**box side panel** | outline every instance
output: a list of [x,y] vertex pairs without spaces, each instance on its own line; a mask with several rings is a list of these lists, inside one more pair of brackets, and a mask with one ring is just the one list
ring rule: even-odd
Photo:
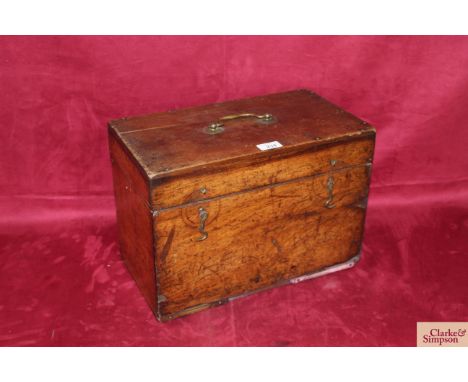
[[[271,286],[284,284],[288,280],[345,262],[359,253],[360,249],[368,187],[369,165],[360,165],[331,171],[325,174],[303,178],[225,197],[189,204],[182,207],[163,210],[155,218],[156,250],[160,284],[160,311],[163,319],[168,319],[207,307],[216,302]],[[208,214],[203,225],[201,209]],[[199,241],[204,231],[208,235],[205,240]]]
[[311,176],[330,171],[371,162],[373,153],[374,137],[369,137],[362,139],[354,140],[303,152],[285,157],[276,155],[280,152],[272,149],[271,154],[273,158],[267,157],[253,165],[246,166],[240,163],[232,167],[214,172],[202,172],[180,177],[170,178],[156,185],[151,192],[152,206],[156,209],[161,209],[229,194],[299,178]]
[[109,138],[113,175],[114,189],[116,204],[120,248],[123,259],[142,293],[153,311],[156,311],[156,285],[155,264],[153,240],[153,221],[148,199],[149,195],[148,185],[143,177],[114,136],[110,134]]

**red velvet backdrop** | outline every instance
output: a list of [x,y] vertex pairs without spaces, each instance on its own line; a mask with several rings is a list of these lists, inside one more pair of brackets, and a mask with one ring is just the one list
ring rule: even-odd
[[[326,345],[415,346],[417,321],[468,321],[468,128],[468,37],[221,37],[0,37],[0,193],[0,345],[225,345],[262,346]],[[377,143],[362,260],[354,269],[292,286],[283,287],[238,300],[227,305],[164,324],[157,323],[119,258],[106,125],[109,119],[307,87],[370,122],[377,128]]]

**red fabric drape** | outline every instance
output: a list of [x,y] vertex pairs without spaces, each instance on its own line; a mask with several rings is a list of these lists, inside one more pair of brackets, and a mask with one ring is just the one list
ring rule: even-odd
[[[468,321],[468,80],[468,37],[240,37],[236,36],[180,37],[3,37],[0,41],[0,345],[47,346],[80,345],[227,345],[288,346],[340,345],[361,346],[416,345],[416,321]],[[281,91],[307,87],[377,127],[377,142],[362,259],[356,268],[296,285],[283,287],[238,300],[227,305],[164,324],[157,323],[119,258],[106,125],[110,119]]]

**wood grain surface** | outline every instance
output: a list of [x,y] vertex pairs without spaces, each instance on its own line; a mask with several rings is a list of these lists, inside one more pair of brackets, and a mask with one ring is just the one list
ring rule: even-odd
[[[360,248],[368,181],[368,166],[361,165],[321,175],[261,188],[231,196],[192,204],[184,207],[163,210],[155,218],[156,253],[160,284],[160,314],[163,318],[187,308],[205,304],[248,292],[343,262],[356,255]],[[195,241],[201,235],[198,230],[200,206],[208,212],[206,227],[208,238],[203,241]],[[326,208],[330,195],[328,188],[329,178],[333,178],[333,208]]]

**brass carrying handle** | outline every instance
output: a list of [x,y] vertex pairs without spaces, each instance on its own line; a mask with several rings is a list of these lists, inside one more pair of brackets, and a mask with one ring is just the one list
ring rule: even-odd
[[228,115],[221,117],[218,121],[211,123],[205,128],[205,132],[209,134],[216,134],[220,133],[224,131],[224,121],[226,121],[243,118],[255,118],[259,120],[263,123],[271,123],[275,121],[275,119],[273,115],[269,113],[263,114],[245,113],[236,114]]
[[228,115],[220,118],[219,121],[233,120],[234,119],[245,118],[252,117],[263,120],[269,120],[273,119],[273,115],[268,113],[264,114],[244,113],[240,113],[242,114],[238,114]]
[[200,207],[199,210],[199,218],[200,220],[198,229],[201,234],[202,235],[195,240],[198,241],[202,241],[208,238],[208,234],[205,230],[205,223],[208,217],[208,212],[202,207]]

